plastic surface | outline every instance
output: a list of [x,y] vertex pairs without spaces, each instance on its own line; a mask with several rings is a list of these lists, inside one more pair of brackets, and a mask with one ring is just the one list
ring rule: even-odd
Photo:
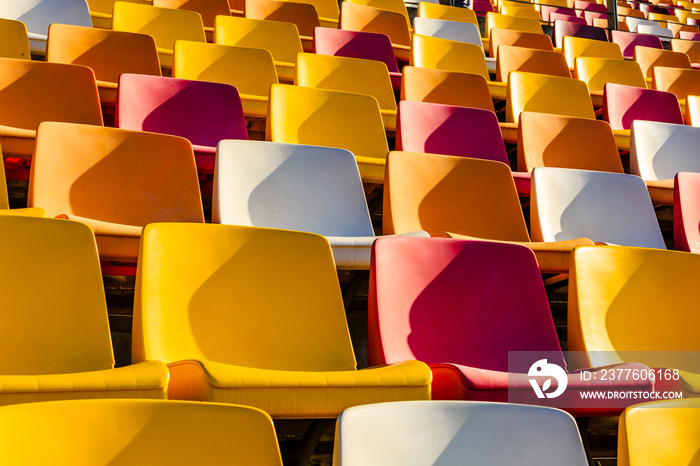
[[539,21],[534,19],[522,18],[490,12],[486,14],[485,31],[484,38],[489,38],[490,34],[490,30],[494,28],[515,30],[534,33],[543,33],[542,28]]
[[489,75],[483,49],[476,45],[428,36],[414,35],[411,66],[452,71],[465,72],[482,75],[488,81]]
[[309,4],[284,1],[270,0],[246,0],[246,18],[273,21],[292,23],[297,27],[300,36],[305,50],[310,52],[312,49],[313,34],[316,27],[320,27],[319,17],[315,7]]
[[443,19],[441,20],[468,22],[477,25],[477,19],[474,10],[449,6],[436,3],[424,2],[418,2],[418,16],[422,18]]
[[646,89],[646,82],[645,77],[638,63],[633,61],[620,59],[603,58],[588,56],[581,56],[575,59],[575,72],[577,77],[586,83],[592,95],[598,98],[596,102],[602,104],[602,93],[607,82],[626,85]]
[[700,205],[698,193],[700,192],[700,176],[696,173],[682,172],[675,175],[674,186],[673,209],[674,219],[673,229],[674,237],[674,247],[678,250],[687,251],[696,253],[700,251]]
[[4,431],[0,443],[0,461],[5,463],[35,465],[48,463],[65,466],[72,465],[132,465],[167,464],[184,466],[197,463],[220,464],[231,462],[242,465],[281,466],[282,462],[272,420],[264,412],[248,407],[159,400],[74,400],[36,404],[27,404],[0,408],[0,422],[9,428]]
[[378,102],[374,97],[358,94],[277,84],[272,86],[271,91],[267,138],[271,141],[341,148],[349,150],[356,156],[363,181],[377,183],[383,183],[386,156],[389,150]]
[[484,109],[494,111],[494,107],[487,81],[483,76],[475,74],[406,66],[403,70],[403,75],[401,91],[401,100],[426,102]]
[[3,18],[0,18],[0,57],[20,59],[31,59],[30,49],[26,25],[21,21]]
[[334,448],[334,465],[357,466],[370,464],[435,465],[466,464],[474,465],[515,464],[526,466],[560,465],[585,466],[587,462],[576,423],[570,415],[555,409],[522,405],[459,401],[411,402],[386,403],[351,408],[342,413],[338,420]]
[[213,173],[214,168],[215,148],[219,141],[226,139],[248,139],[245,119],[239,93],[235,87],[227,84],[154,76],[124,74],[119,77],[119,85],[115,123],[118,128],[174,135],[188,139],[194,147],[198,170],[203,173]]
[[[174,399],[202,400],[251,405],[267,411],[273,418],[311,418],[336,417],[343,410],[356,404],[413,399],[429,399],[430,370],[421,363],[411,362],[357,371],[330,246],[326,239],[315,234],[241,226],[180,224],[149,224],[144,231],[137,276],[132,356],[134,360],[158,359],[167,363],[171,372],[169,396]],[[182,282],[183,273],[192,279]]]
[[634,60],[639,63],[642,70],[646,77],[652,77],[652,72],[654,67],[659,66],[679,68],[691,69],[691,65],[690,60],[687,54],[680,52],[676,52],[669,50],[657,49],[646,47],[635,47],[634,56]]
[[632,123],[630,161],[630,172],[640,176],[645,180],[672,180],[678,172],[700,172],[700,161],[696,149],[700,143],[700,129],[680,124],[673,124],[640,120]]
[[410,56],[411,40],[410,26],[407,18],[404,14],[349,2],[343,2],[341,5],[340,28],[344,30],[380,33],[386,34],[390,38],[396,58],[403,61],[408,61]]
[[153,0],[152,5],[159,7],[179,9],[194,11],[200,14],[204,27],[213,29],[215,25],[215,19],[217,15],[230,16],[231,12],[228,0]]
[[619,45],[614,43],[580,37],[572,37],[568,36],[563,38],[562,49],[565,55],[570,68],[574,68],[576,58],[581,57],[592,57],[622,60],[623,55]]
[[629,59],[633,59],[634,55],[634,50],[636,46],[649,47],[659,49],[663,49],[663,46],[659,37],[645,34],[638,34],[633,32],[619,31],[611,31],[611,41],[619,45],[625,58]]
[[496,74],[496,80],[506,82],[511,71],[519,71],[528,72],[560,77],[571,78],[571,74],[565,56],[560,52],[532,49],[516,46],[501,45],[498,50]]
[[609,122],[614,130],[624,129],[629,130],[634,120],[645,120],[679,124],[683,124],[683,116],[681,112],[677,97],[672,93],[612,83],[607,83],[604,87],[603,119]]
[[[700,63],[700,43],[696,40],[683,40],[683,31],[680,31],[681,39],[671,39],[671,50],[678,52],[686,53],[689,56],[691,63]],[[699,39],[700,37],[700,33],[697,33]],[[686,39],[692,39],[691,37]]]
[[158,134],[74,124],[48,122],[42,124],[38,132],[37,145],[29,186],[28,206],[39,206],[45,208],[49,216],[65,215],[78,217],[92,225],[95,230],[101,258],[134,262],[137,256],[141,228],[148,223],[159,221],[204,222],[193,153],[190,143],[182,138]]
[[700,95],[700,70],[661,66],[654,66],[652,73],[652,86],[654,89],[673,93],[677,96],[680,105],[684,106],[688,95]]
[[156,361],[115,369],[102,279],[93,232],[84,224],[64,220],[0,215],[3,260],[14,265],[0,271],[3,292],[1,352],[6,355],[0,363],[0,404],[6,404],[74,398],[128,397],[165,398],[168,375],[164,365]]
[[545,34],[514,30],[509,29],[491,28],[489,39],[489,53],[490,57],[496,57],[498,49],[500,45],[509,45],[521,47],[525,47],[535,49],[552,51],[553,49],[551,38]]
[[448,20],[417,17],[414,21],[414,33],[421,35],[441,38],[461,42],[470,43],[482,47],[481,36],[478,27],[474,24],[469,22],[449,21]]
[[325,55],[341,56],[380,61],[384,63],[390,73],[400,73],[391,45],[391,41],[387,35],[379,33],[351,31],[327,28],[317,28],[315,32],[314,41],[315,53]]

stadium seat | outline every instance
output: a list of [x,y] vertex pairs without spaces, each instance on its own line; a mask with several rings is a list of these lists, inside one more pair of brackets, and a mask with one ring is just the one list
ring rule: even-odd
[[408,62],[410,58],[411,44],[411,36],[408,18],[401,13],[344,1],[341,5],[340,28],[344,30],[366,32],[382,33],[388,35],[391,41],[394,52],[397,59],[403,62]]
[[199,173],[208,174],[213,173],[217,142],[226,139],[248,139],[245,119],[239,93],[235,87],[227,84],[164,77],[129,74],[122,74],[119,79],[118,99],[116,113],[116,127],[129,130],[154,132],[187,138],[193,145]]
[[297,53],[302,52],[302,46],[296,26],[290,23],[274,21],[268,21],[245,18],[219,16],[216,21],[215,34],[215,44],[253,48],[261,48],[267,50],[272,54],[279,81],[291,83],[294,79],[294,71]]
[[626,174],[564,168],[538,167],[532,171],[531,216],[531,234],[534,241],[565,241],[583,237],[598,243],[665,249],[665,244],[646,185],[640,177]]
[[639,404],[626,409],[619,418],[617,460],[618,466],[637,466],[648,465],[667,466],[690,465],[697,459],[697,452],[700,447],[700,400],[693,399],[657,401]]
[[466,22],[478,25],[477,17],[474,11],[466,8],[461,8],[423,1],[418,3],[418,9],[417,13],[418,17],[425,18],[440,19],[444,20]]
[[87,0],[93,27],[104,29],[112,29],[112,24],[113,6],[116,1],[123,1],[142,4],[143,0]]
[[[492,242],[433,238],[380,238],[375,242],[371,267],[368,312],[368,347],[370,364],[389,364],[395,361],[418,360],[428,364],[433,372],[432,400],[462,400],[511,402],[560,406],[577,415],[610,414],[620,411],[633,402],[581,402],[580,391],[610,390],[616,385],[631,391],[648,392],[653,384],[649,381],[610,382],[597,380],[583,381],[579,374],[569,373],[558,340],[538,264],[532,251],[521,245]],[[533,363],[545,355],[547,363],[557,366],[568,382],[566,390],[556,399],[539,399],[526,379]],[[632,367],[646,368],[640,364]]]
[[23,22],[16,20],[0,18],[0,57],[7,58],[23,59],[27,60],[31,59],[31,55],[27,30],[26,26]]
[[90,227],[79,222],[65,220],[14,216],[0,216],[1,244],[3,261],[13,266],[3,267],[0,276],[4,303],[0,312],[1,325],[0,351],[3,355],[0,373],[0,405],[67,399],[96,398],[166,398],[169,371],[160,361],[147,361],[115,369],[102,277],[93,232]]
[[700,126],[700,96],[688,95],[686,99],[685,123],[692,126]]
[[611,41],[619,45],[622,51],[624,58],[633,60],[635,47],[639,46],[659,49],[663,49],[663,46],[659,37],[651,35],[633,33],[635,32],[617,31],[613,30],[611,33]]
[[388,158],[387,178],[384,187],[383,234],[398,234],[420,230],[436,235],[522,243],[535,251],[539,265],[543,272],[568,273],[570,251],[578,245],[593,244],[590,240],[582,238],[574,241],[551,243],[532,243],[528,233],[510,168],[503,163],[486,160],[431,154],[400,152],[392,152]]
[[[691,64],[700,64],[700,42],[697,40],[671,39],[671,50],[678,52],[686,53],[690,59]],[[698,34],[698,38],[700,39],[700,34]]]
[[[532,7],[518,7],[510,5],[505,5],[500,7],[499,13],[505,15],[534,20],[539,21],[541,18],[540,13],[534,8],[534,4]],[[526,2],[521,5],[528,5]]]
[[547,5],[540,5],[540,11],[543,21],[547,21],[555,25],[556,25],[556,21],[569,22],[583,25],[587,25],[586,19],[576,16],[575,10],[564,7],[559,7]]
[[172,57],[175,40],[186,40],[206,42],[206,38],[202,18],[198,12],[190,11],[117,1],[114,6],[113,21],[113,30],[118,31],[146,34],[154,38],[159,56],[161,68],[168,72],[172,67]]
[[658,49],[646,47],[635,47],[634,54],[634,59],[641,67],[646,78],[651,78],[654,67],[658,66],[691,69],[691,65],[690,60],[687,54],[680,52],[676,52],[669,50]]
[[506,82],[511,71],[520,71],[560,77],[571,78],[571,74],[564,55],[560,52],[540,50],[514,46],[501,45],[498,50],[498,56],[496,62],[496,81]]
[[312,5],[315,7],[321,27],[338,29],[339,23],[339,5],[337,0],[295,0],[296,3],[303,3]]
[[228,0],[152,0],[153,6],[194,11],[200,14],[208,42],[213,42],[213,37],[215,25],[215,19],[217,15],[229,16],[232,14]]
[[674,36],[673,32],[670,29],[656,25],[640,24],[636,27],[636,32],[642,34],[647,34],[665,38],[668,39],[672,39]]
[[206,81],[232,85],[239,91],[244,116],[254,118],[266,118],[270,86],[278,82],[277,73],[271,53],[263,49],[213,44],[189,41],[176,41],[173,60],[173,77],[183,79]]
[[132,264],[136,261],[142,227],[148,223],[160,221],[183,222],[204,222],[192,146],[186,139],[160,134],[76,124],[45,122],[40,125],[28,192],[28,206],[42,206],[50,217],[60,216],[78,220],[89,224],[95,231],[100,258],[105,261],[114,261]]
[[[325,235],[331,244],[336,265],[339,270],[369,270],[371,246],[375,238],[360,177],[354,157],[349,151],[324,147],[255,141],[227,141],[221,142],[218,149],[212,214],[213,222],[232,225],[243,225],[304,231]],[[417,232],[413,235],[427,236],[426,232]]]
[[71,400],[17,405],[0,408],[0,421],[5,428],[0,441],[0,461],[9,464],[51,464],[63,466],[82,464],[141,465],[164,463],[175,466],[182,466],[200,463],[213,464],[232,461],[242,465],[281,466],[282,462],[273,423],[270,417],[262,411],[250,407],[158,400]]
[[408,19],[409,17],[406,5],[403,0],[347,0],[354,4],[362,5],[394,12],[401,14]]
[[248,405],[264,410],[274,419],[335,418],[347,407],[377,402],[430,398],[430,369],[420,362],[413,361],[357,371],[329,241],[316,234],[264,228],[225,225],[149,224],[145,229],[139,261],[140,267],[136,285],[132,355],[133,361],[162,360],[170,367],[169,398]]
[[315,7],[311,4],[286,1],[268,0],[246,0],[246,18],[261,20],[285,22],[294,24],[297,28],[304,51],[309,52],[313,51],[313,39],[314,29],[320,26],[319,18]]
[[275,142],[314,145],[340,148],[349,150],[355,155],[363,182],[370,183],[383,183],[386,157],[389,150],[378,101],[372,96],[296,86],[278,84],[271,86],[270,107],[267,121],[268,129],[266,139]]
[[496,58],[498,49],[500,45],[508,45],[535,49],[552,51],[553,47],[551,39],[548,35],[541,33],[537,33],[522,31],[508,29],[492,28],[490,32],[489,41],[489,51],[490,57]]
[[585,82],[588,86],[594,107],[599,108],[603,107],[603,93],[605,84],[609,82],[642,88],[647,88],[645,77],[638,63],[631,60],[603,58],[586,56],[582,56],[575,59],[574,73],[577,78]]
[[[374,463],[389,464],[454,464],[461,463],[518,464],[524,466],[553,466],[563,464],[587,466],[587,460],[576,423],[567,413],[549,408],[511,404],[461,401],[419,401],[375,404],[350,408],[342,413],[338,419],[334,447],[334,463],[346,466],[361,466]],[[506,431],[513,433],[506,436],[502,435]]]
[[482,76],[475,74],[415,67],[406,65],[403,69],[403,77],[401,91],[401,100],[425,102],[484,109],[494,111],[494,106],[486,79]]
[[543,32],[539,20],[526,18],[522,18],[495,13],[486,13],[485,32],[484,38],[489,38],[491,29],[495,28],[504,29],[508,29],[541,34]]
[[630,33],[636,33],[643,34],[636,29],[641,25],[652,26],[657,26],[658,28],[659,22],[643,18],[633,17],[626,17],[624,22],[628,25]]
[[604,41],[580,37],[565,36],[562,42],[562,50],[565,55],[570,68],[574,70],[576,57],[594,57],[621,60],[624,58],[621,50],[618,44]]
[[423,18],[417,17],[414,21],[414,33],[425,36],[436,37],[444,39],[473,44],[482,47],[481,36],[477,25],[470,22],[451,21],[442,19]]
[[675,176],[674,185],[674,192],[673,207],[674,222],[673,226],[674,248],[681,251],[686,251],[694,253],[700,253],[700,203],[698,202],[700,190],[700,175],[693,172],[680,172]]
[[654,66],[652,73],[652,88],[657,90],[669,92],[675,94],[679,101],[682,113],[685,113],[685,106],[688,95],[700,95],[700,71],[698,70],[676,67],[658,66]]
[[390,132],[396,131],[396,122],[397,108],[393,90],[386,65],[378,61],[307,53],[300,53],[297,57],[295,84],[299,86],[369,95],[377,99],[383,119],[385,129]]

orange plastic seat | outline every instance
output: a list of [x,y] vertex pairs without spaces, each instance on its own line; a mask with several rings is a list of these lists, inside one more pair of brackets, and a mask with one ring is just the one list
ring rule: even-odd
[[477,108],[494,111],[494,106],[486,79],[480,75],[453,71],[439,70],[409,66],[404,66],[401,87],[401,100],[437,103],[458,106]]
[[345,30],[358,31],[381,33],[388,35],[391,40],[397,60],[408,62],[410,58],[411,46],[411,39],[410,26],[408,22],[408,18],[402,14],[396,12],[353,3],[346,1],[341,3],[340,28]]
[[485,32],[484,37],[489,39],[491,29],[495,28],[516,30],[521,31],[542,34],[542,29],[539,20],[506,15],[492,12],[486,13]]
[[135,300],[132,357],[134,361],[157,359],[167,363],[170,373],[169,398],[241,404],[260,408],[276,419],[334,418],[350,406],[387,401],[429,399],[430,369],[422,363],[414,361],[357,370],[330,245],[324,237],[310,233],[243,226],[158,223],[146,226],[141,248]]
[[700,95],[700,70],[660,66],[654,66],[652,73],[652,88],[661,91],[671,92],[677,96],[682,113],[685,113],[685,106],[688,95]]
[[406,17],[408,19],[409,17],[406,5],[403,0],[347,0],[350,2],[355,4],[369,6],[371,7],[399,13]]
[[103,29],[112,29],[112,22],[113,6],[116,1],[125,1],[133,3],[143,3],[142,0],[87,0],[90,15],[93,27]]
[[192,145],[185,139],[168,135],[76,124],[48,122],[40,124],[28,192],[28,206],[42,206],[50,217],[61,216],[86,222],[95,230],[100,259],[131,263],[136,261],[142,227],[148,223],[162,221],[203,223],[204,219]]
[[0,405],[67,399],[102,398],[143,398],[166,399],[168,372],[163,362],[151,360],[115,369],[102,276],[93,231],[83,223],[64,220],[1,215],[0,220],[0,248],[4,264],[13,264],[0,270],[4,306],[0,306],[0,355]]
[[605,84],[610,83],[614,83],[643,88],[647,87],[646,79],[638,63],[630,60],[616,59],[583,56],[575,58],[575,66],[574,70],[577,78],[585,82],[588,86],[593,104],[597,109],[603,106],[603,93]]
[[388,168],[384,189],[383,234],[393,234],[425,229],[429,234],[461,238],[469,238],[521,243],[529,247],[535,252],[540,268],[543,272],[568,273],[569,255],[575,246],[594,244],[587,239],[548,243],[531,243],[510,169],[503,163],[486,160],[441,155],[403,152],[391,152],[388,158]]
[[553,46],[551,38],[547,35],[542,33],[521,31],[517,30],[496,28],[491,28],[489,38],[489,57],[496,57],[497,52],[500,45],[508,45],[542,50],[553,51]]
[[684,53],[646,47],[635,47],[634,54],[634,59],[641,67],[646,78],[651,78],[654,67],[660,66],[691,69],[691,63],[688,55]]
[[700,63],[700,44],[698,41],[678,39],[671,39],[671,49],[672,51],[685,53],[689,58],[692,64],[696,64]]
[[335,0],[295,0],[295,3],[302,3],[312,5],[315,7],[321,27],[332,28],[337,29],[339,24],[339,3]]
[[496,74],[496,80],[506,82],[510,71],[520,71],[571,78],[571,74],[564,55],[560,52],[540,50],[514,46],[501,45],[498,50]]
[[292,23],[296,26],[305,52],[313,52],[313,44],[314,28],[320,27],[320,23],[317,11],[313,5],[288,1],[266,0],[246,0],[246,8],[245,12],[246,18]]
[[620,60],[624,59],[620,46],[616,43],[580,37],[566,36],[563,39],[562,50],[565,55],[570,68],[574,69],[576,58],[583,57],[593,57]]
[[678,250],[686,251],[694,253],[700,253],[700,205],[698,193],[700,193],[700,174],[689,172],[679,172],[674,178],[673,210],[674,220],[673,228],[674,240],[674,247]]
[[30,60],[31,56],[28,35],[26,25],[20,21],[4,18],[0,18],[0,57],[8,58],[25,59]]
[[212,43],[215,24],[215,19],[217,15],[229,16],[232,14],[228,0],[152,0],[153,6],[194,11],[200,14],[208,41]]

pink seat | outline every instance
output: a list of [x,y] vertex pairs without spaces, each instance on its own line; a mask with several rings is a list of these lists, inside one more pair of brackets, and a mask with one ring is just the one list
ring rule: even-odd
[[193,145],[199,173],[211,174],[214,170],[216,146],[221,139],[248,139],[245,119],[239,94],[235,87],[227,84],[132,74],[122,74],[119,79],[115,124],[119,128],[175,135],[187,138]]
[[548,17],[550,22],[561,21],[574,23],[579,24],[586,25],[587,23],[585,19],[577,16],[575,14],[554,12],[550,12]]
[[[527,374],[533,363],[541,357],[565,370],[566,364],[560,347],[537,262],[532,251],[522,245],[441,238],[380,238],[375,243],[372,254],[369,291],[368,346],[370,365],[417,359],[428,364],[433,372],[432,399],[461,399],[487,401],[510,401],[533,404],[547,403],[581,415],[603,415],[618,412],[633,400],[580,401],[580,392],[619,388],[615,382],[591,380],[587,385],[578,374],[567,374],[568,388],[557,398],[538,400],[527,380]],[[651,381],[629,381],[623,385],[631,391],[650,391]],[[520,352],[538,352],[525,359]]]
[[550,15],[555,14],[560,16],[556,19],[568,20],[564,17],[570,16],[577,17],[576,12],[574,9],[553,5],[540,5],[540,13],[543,21],[554,21]]
[[673,228],[674,236],[674,246],[676,250],[686,251],[700,254],[700,173],[681,172],[676,175],[674,182],[674,198],[673,202],[674,224]]
[[586,23],[590,26],[594,26],[594,19],[600,18],[603,19],[607,20],[608,16],[607,13],[600,12],[598,11],[584,11],[584,18]]
[[493,6],[491,2],[487,0],[472,0],[472,8],[475,12],[477,16],[485,17],[486,13],[495,11]]
[[584,0],[575,0],[574,4],[574,8],[578,10],[584,10],[580,12],[582,16],[585,11],[607,12],[607,8],[605,5],[596,3],[597,2],[592,2]]
[[389,72],[393,88],[399,90],[401,86],[401,75],[390,39],[389,35],[369,32],[363,32],[319,27],[314,29],[314,53],[319,54],[380,61],[386,64]]
[[661,40],[658,36],[647,34],[641,34],[623,31],[613,30],[611,33],[611,41],[618,44],[622,51],[624,58],[629,59],[634,59],[634,47],[639,46],[650,47],[660,49],[664,49]]
[[557,47],[562,47],[563,41],[563,37],[568,36],[604,41],[607,41],[607,35],[605,29],[598,27],[590,26],[585,23],[585,19],[582,19],[583,23],[579,24],[575,22],[554,20],[554,42]]
[[[430,153],[483,159],[497,161],[510,165],[497,117],[493,111],[481,109],[412,101],[400,101],[398,107],[396,142],[396,148],[400,151]],[[519,195],[529,196],[530,188],[530,174],[524,172],[513,175]]]
[[604,88],[603,103],[603,119],[609,122],[613,130],[629,130],[633,120],[644,120],[678,124],[684,124],[683,117],[676,95],[672,93],[612,83],[606,83]]
[[697,41],[700,40],[700,33],[698,32],[681,30],[678,34],[680,39],[693,40]]

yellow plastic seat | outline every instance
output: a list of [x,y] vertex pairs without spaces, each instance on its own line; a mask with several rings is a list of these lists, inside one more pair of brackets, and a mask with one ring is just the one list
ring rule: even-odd
[[401,13],[372,7],[344,1],[341,5],[340,28],[346,30],[365,32],[383,33],[389,36],[397,60],[404,62],[409,62],[411,54],[411,33],[408,18]]
[[641,68],[637,62],[629,60],[604,58],[583,56],[576,58],[575,63],[574,73],[577,78],[585,82],[588,86],[593,104],[597,109],[603,106],[603,93],[605,84],[609,82],[638,87],[646,88],[647,84]]
[[678,17],[674,15],[665,14],[659,13],[655,13],[651,12],[648,16],[649,20],[657,21],[659,24],[659,26],[666,28],[668,22],[678,22]]
[[485,32],[485,38],[489,38],[490,34],[490,30],[494,28],[515,30],[534,33],[542,34],[543,32],[540,22],[534,19],[512,16],[491,12],[486,13]]
[[685,113],[686,100],[689,95],[700,95],[700,71],[698,70],[661,66],[654,66],[652,73],[652,88],[658,90],[670,92],[674,94],[678,97],[679,104],[681,107],[681,111]]
[[229,16],[232,14],[228,0],[152,0],[152,5],[158,7],[178,9],[193,11],[199,13],[202,19],[207,41],[212,42],[215,24],[215,19],[217,15]]
[[229,225],[151,224],[144,229],[136,288],[132,357],[134,361],[153,359],[164,361],[170,369],[169,398],[243,404],[263,409],[274,418],[334,418],[349,406],[384,401],[429,399],[430,371],[426,364],[412,361],[357,371],[330,245],[324,237],[309,233]]
[[246,0],[246,18],[284,22],[295,24],[298,30],[304,51],[309,52],[313,51],[313,42],[314,28],[320,27],[320,23],[316,9],[313,5],[288,1],[266,0]]
[[[700,268],[700,256],[685,252],[617,246],[576,249],[572,257],[568,304],[568,342],[570,354],[569,364],[574,368],[588,367],[589,363],[603,366],[626,361],[639,362],[656,369],[655,390],[683,391],[686,396],[698,396],[700,389],[699,383],[700,365],[696,355],[700,345],[695,330],[700,322],[700,315],[697,311],[700,300],[700,291],[696,285]],[[679,370],[676,376],[669,377],[658,369]]]
[[624,58],[620,46],[613,42],[606,42],[598,40],[569,36],[565,36],[562,45],[562,50],[565,55],[570,68],[574,70],[576,57],[592,57],[623,60]]
[[101,260],[134,263],[137,257],[141,230],[146,223],[161,221],[186,222],[204,222],[194,156],[191,144],[186,139],[160,134],[84,125],[48,122],[40,124],[28,192],[28,206],[39,206],[44,208],[49,216],[61,216],[82,221],[94,228]]
[[289,83],[293,82],[295,73],[296,55],[303,51],[298,29],[294,24],[275,21],[268,21],[245,18],[219,16],[216,21],[215,34],[215,43],[222,45],[264,49],[270,52],[273,58],[279,81]]
[[660,66],[691,69],[691,63],[687,54],[680,52],[675,52],[670,50],[656,49],[649,47],[635,47],[634,54],[634,60],[639,63],[645,76],[650,80],[654,66]]
[[418,17],[471,23],[477,25],[478,23],[474,10],[466,8],[462,8],[422,1],[418,3],[418,9],[417,13]]
[[700,43],[697,41],[686,40],[680,39],[671,39],[671,50],[678,52],[686,53],[690,59],[691,63],[700,63]]
[[624,173],[613,133],[609,124],[605,121],[542,113],[522,112],[520,116],[518,135],[518,170],[531,172],[535,167],[556,167]]
[[265,118],[267,114],[267,108],[270,85],[278,83],[276,70],[272,56],[269,51],[262,49],[203,43],[188,41],[176,41],[173,60],[173,77],[178,78],[222,83],[234,85],[239,90],[244,113],[248,117]]
[[86,224],[64,220],[15,216],[0,216],[0,231],[3,262],[12,266],[1,267],[0,278],[3,289],[3,304],[0,308],[0,352],[3,356],[0,365],[0,405],[67,399],[96,398],[148,398],[165,399],[169,372],[160,361],[147,361],[115,369],[102,277],[92,230]]
[[515,5],[505,5],[500,7],[499,13],[505,15],[534,20],[538,21],[541,19],[540,14],[537,10],[534,9],[534,5],[532,5],[532,8],[513,6]]
[[386,157],[389,150],[378,101],[373,96],[279,84],[272,86],[270,96],[270,108],[267,121],[267,132],[266,139],[271,141],[341,148],[349,150],[355,155],[363,183],[383,183]]
[[498,48],[496,75],[496,80],[503,82],[507,81],[508,74],[512,71],[522,71],[562,77],[571,78],[571,74],[564,55],[560,52],[540,50],[514,46],[503,45]]
[[30,60],[31,56],[28,35],[26,25],[20,21],[10,19],[0,18],[0,57],[8,58],[23,59]]
[[388,169],[384,187],[383,234],[398,234],[409,231],[426,230],[429,234],[457,238],[472,238],[519,243],[527,246],[535,252],[540,268],[543,272],[568,273],[569,256],[574,247],[582,245],[593,245],[592,241],[582,238],[574,240],[549,243],[531,242],[527,229],[511,172],[508,166],[500,162],[462,157],[406,152],[391,152],[387,162]]
[[321,27],[327,27],[337,29],[339,25],[339,19],[340,11],[338,2],[335,0],[293,0],[297,3],[303,3],[312,5],[315,7]]
[[373,96],[377,99],[380,109],[385,129],[392,132],[396,130],[396,120],[397,108],[393,90],[387,67],[383,62],[369,60],[304,53],[297,55],[296,79],[295,83],[300,86],[321,89],[334,90]]
[[688,95],[686,99],[685,123],[689,125],[697,127],[700,126],[700,96],[694,95]]
[[700,448],[700,399],[685,399],[683,400],[668,400],[637,404],[626,409],[619,418],[617,461],[618,466],[689,466],[697,463],[697,453]]
[[407,10],[406,5],[403,0],[346,0],[352,3],[395,12],[404,15],[408,19],[409,15]]
[[451,71],[405,66],[402,71],[401,92],[401,100],[425,102],[467,107],[479,108],[494,111],[494,105],[490,95],[487,81],[482,75]]
[[551,38],[547,35],[542,33],[535,33],[508,29],[492,28],[490,31],[488,48],[490,57],[496,57],[498,49],[500,45],[507,45],[542,50],[553,51],[553,46]]
[[206,42],[206,38],[201,15],[194,11],[190,11],[117,1],[114,5],[113,16],[113,30],[145,34],[152,36],[156,43],[161,67],[166,70],[172,69],[172,57],[175,40],[186,40]]
[[161,71],[159,59],[154,39],[148,35],[61,24],[52,24],[49,29],[46,60],[50,62],[88,66],[94,72],[102,105],[115,106],[116,96],[119,74],[130,73],[161,76]]
[[[93,27],[104,29],[112,29],[113,4],[118,0],[87,0],[90,15]],[[119,0],[128,2],[142,4],[143,0]]]
[[154,400],[72,400],[11,406],[0,408],[0,423],[5,427],[0,438],[0,462],[7,464],[49,464],[64,466],[83,464],[123,466],[162,464],[179,465],[235,463],[241,465],[281,466],[282,462],[273,423],[268,415],[254,408],[216,404]]
[[58,121],[98,125],[103,125],[97,88],[93,72],[88,68],[81,66],[40,62],[36,61],[0,58],[0,68],[3,72],[0,76],[0,142],[5,157],[31,158],[34,151],[37,126],[43,121]]

